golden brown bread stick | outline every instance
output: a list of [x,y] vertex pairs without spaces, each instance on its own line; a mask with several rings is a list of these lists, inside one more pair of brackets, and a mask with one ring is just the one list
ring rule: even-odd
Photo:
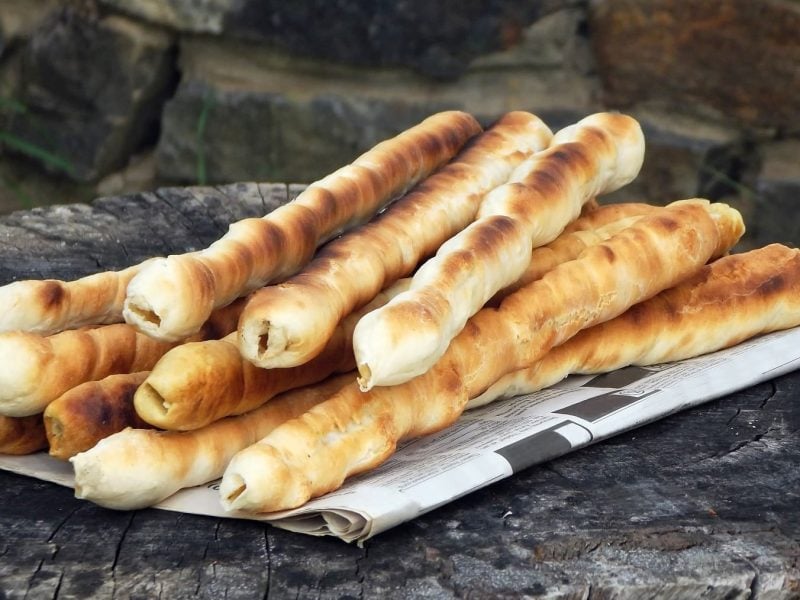
[[22,455],[34,453],[47,447],[47,440],[41,414],[35,414],[24,417],[14,417],[0,416],[0,454]]
[[540,278],[547,272],[559,264],[577,258],[584,249],[607,239],[622,229],[631,225],[642,216],[656,212],[659,207],[642,203],[628,203],[617,205],[600,206],[596,204],[587,211],[583,211],[580,217],[574,221],[551,243],[533,249],[530,262],[526,270],[517,281],[498,292],[487,305],[496,306],[502,298],[516,290]]
[[243,356],[256,365],[266,368],[295,366],[306,362],[320,352],[342,318],[366,302],[388,284],[411,273],[420,260],[433,253],[440,244],[472,221],[483,196],[495,187],[507,181],[513,169],[526,158],[547,146],[553,135],[543,122],[535,116],[524,112],[513,112],[505,115],[484,133],[476,137],[449,163],[391,206],[373,221],[345,235],[322,248],[315,259],[296,276],[279,285],[266,287],[253,294],[240,320],[240,345]]
[[680,360],[729,347],[756,335],[800,325],[800,250],[774,244],[747,253],[726,256],[702,268],[697,274],[648,300],[633,306],[620,316],[584,330],[550,351],[532,365],[506,375],[468,403],[467,408],[481,406],[499,398],[533,392],[558,382],[571,373],[588,374],[607,372],[632,364],[641,366]]
[[437,114],[391,139],[378,144],[351,163],[309,186],[293,201],[258,219],[247,219],[233,224],[227,234],[202,251],[159,259],[138,274],[130,283],[123,313],[125,320],[151,336],[165,340],[177,340],[193,334],[208,317],[212,310],[264,285],[271,280],[284,278],[296,272],[311,259],[317,246],[345,230],[368,220],[383,206],[451,158],[470,138],[480,132],[480,126],[472,116],[457,110]]
[[579,231],[597,229],[610,223],[631,217],[638,216],[642,216],[655,213],[661,207],[645,203],[637,203],[632,202],[618,204],[598,205],[594,210],[583,212],[580,217],[565,227],[563,233],[567,234]]
[[145,379],[148,371],[134,373],[113,375],[100,380],[83,383],[67,391],[52,402],[46,407],[43,415],[50,455],[60,459],[65,460],[78,453],[89,449],[102,439],[127,427],[140,428],[151,427],[137,416],[133,404],[134,393]]
[[[64,331],[48,337],[17,331],[0,334],[0,414],[20,417],[42,412],[48,404],[70,389],[82,383],[102,379],[109,375],[150,370],[159,358],[176,344],[158,341],[138,332],[130,325],[121,323],[91,328]],[[234,330],[242,300],[214,312],[198,336],[226,334]]]
[[348,385],[326,402],[278,428],[252,446],[238,453],[229,463],[219,489],[224,508],[262,512],[294,507],[313,497],[338,488],[347,476],[377,465],[391,454],[400,439],[431,433],[449,425],[460,415],[469,399],[475,397],[508,372],[530,365],[554,346],[583,329],[617,316],[633,304],[646,299],[697,272],[710,257],[723,254],[744,232],[740,215],[728,206],[691,201],[662,209],[652,216],[645,217],[608,240],[585,251],[578,259],[559,265],[542,278],[508,296],[497,309],[486,308],[473,316],[432,370],[404,384],[361,392],[356,385]]
[[[308,363],[288,369],[262,370],[241,358],[234,333],[224,339],[185,344],[176,347],[162,357],[151,372],[146,383],[136,394],[137,409],[145,420],[162,429],[187,430],[199,428],[223,417],[251,410],[276,394],[292,387],[309,384],[334,372],[353,369],[355,365],[349,347],[352,342],[352,329],[362,315],[383,304],[391,297],[407,289],[410,279],[399,281],[368,304],[344,319],[322,353]],[[601,241],[634,222],[634,216],[591,232],[581,231],[559,238],[550,245],[533,250],[531,265],[523,277],[525,284],[538,278],[556,265],[574,258],[587,246]],[[343,324],[347,335],[341,336]],[[521,287],[522,283],[518,282],[513,289]]]
[[65,331],[48,337],[22,332],[11,332],[0,334],[0,414],[11,416],[24,416],[42,412],[49,403],[80,383],[101,379],[111,374],[148,370],[172,345],[150,339],[124,323],[99,327]]
[[[482,201],[475,222],[440,246],[435,256],[422,265],[413,276],[411,288],[381,308],[365,316],[355,328],[353,344],[365,391],[375,385],[394,385],[424,373],[445,351],[452,338],[462,329],[469,317],[485,305],[495,293],[519,279],[530,263],[532,249],[554,240],[569,222],[578,217],[584,204],[600,194],[610,192],[631,181],[639,171],[644,155],[644,137],[636,119],[615,113],[596,113],[556,133],[550,147],[526,160],[512,174],[510,182],[491,191]],[[399,322],[406,323],[402,330],[396,327]]]
[[549,244],[533,249],[530,263],[525,271],[517,281],[499,291],[487,305],[496,306],[502,298],[538,279],[558,265],[578,257],[585,249],[608,239],[623,229],[630,226],[641,217],[634,216],[617,221],[613,221],[596,229],[579,230],[569,233],[563,233]]
[[18,281],[0,287],[0,332],[20,330],[47,335],[88,325],[108,324],[122,322],[122,309],[128,283],[149,260],[119,271],[101,272],[69,282],[51,279]]
[[239,416],[222,419],[200,429],[189,432],[160,431],[129,428],[102,440],[88,451],[76,455],[71,460],[75,470],[75,493],[78,498],[84,498],[106,507],[126,510],[146,507],[163,500],[182,488],[200,485],[220,477],[231,456],[240,449],[248,446],[282,423],[301,414],[316,404],[325,400],[348,383],[353,381],[354,372],[326,379],[318,384],[286,392],[255,410]]
[[184,344],[172,349],[161,358],[135,396],[136,411],[147,422],[162,429],[177,430],[193,430],[209,424],[217,419],[250,411],[282,392],[321,381],[333,373],[352,371],[356,367],[352,351],[352,331],[361,316],[407,288],[408,282],[402,279],[378,294],[371,302],[350,314],[340,323],[322,353],[304,365],[283,369],[261,369],[244,360],[239,351],[235,332],[221,340]]

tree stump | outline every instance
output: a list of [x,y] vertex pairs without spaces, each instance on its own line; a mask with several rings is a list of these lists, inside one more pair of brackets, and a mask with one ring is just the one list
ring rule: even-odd
[[[258,597],[389,598],[526,597],[549,598],[800,598],[800,375],[799,371],[670,417],[518,474],[378,536],[360,548],[336,540],[289,533],[258,522],[202,517],[153,509],[117,513],[74,498],[70,489],[0,471],[0,598],[249,598]],[[71,279],[104,269],[121,268],[152,256],[198,249],[220,237],[232,220],[261,215],[288,199],[293,190],[283,184],[240,184],[222,187],[173,189],[17,213],[0,219],[0,284],[23,278]]]

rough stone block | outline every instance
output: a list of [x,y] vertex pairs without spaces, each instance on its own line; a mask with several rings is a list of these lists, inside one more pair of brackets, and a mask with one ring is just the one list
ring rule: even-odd
[[363,150],[421,120],[439,107],[431,105],[406,105],[401,102],[361,99],[354,101],[332,94],[299,100],[278,92],[234,91],[215,88],[199,82],[187,82],[165,108],[162,135],[157,148],[158,171],[163,177],[178,181],[215,182],[249,180],[309,181],[319,178],[354,159]]
[[484,53],[510,47],[518,42],[525,27],[553,10],[576,4],[567,0],[500,0],[490,3],[449,1],[410,0],[399,2],[364,0],[342,0],[335,2],[312,0],[285,2],[278,0],[166,0],[100,0],[104,4],[140,17],[184,31],[220,34],[234,38],[267,42],[285,50],[302,56],[369,66],[406,65],[437,78],[451,79],[463,73],[472,59]]
[[697,2],[693,0],[638,0],[634,2],[615,2],[611,0],[598,0],[591,3],[589,27],[607,103],[612,106],[626,107],[647,100],[666,101],[676,112],[705,113],[731,120],[742,126],[753,128],[800,130],[800,71],[800,3],[783,0],[729,0]]
[[694,118],[688,118],[673,114],[648,111],[635,111],[630,113],[639,120],[645,135],[646,145],[645,159],[640,174],[635,181],[606,198],[610,201],[644,201],[661,205],[677,200],[697,196],[716,199],[736,193],[740,169],[748,151],[737,130],[709,124]]
[[[69,164],[69,168],[60,167],[76,180],[92,180],[124,164],[131,151],[144,141],[154,138],[163,96],[171,90],[175,79],[172,40],[165,32],[116,16],[95,20],[66,8],[49,19],[36,31],[23,49],[20,62],[21,76],[17,99],[26,109],[14,114],[8,126],[10,133],[34,147],[41,149]],[[58,163],[44,159],[46,165],[59,167]]]
[[3,0],[0,6],[0,40],[4,41],[6,45],[28,37],[58,6],[58,0]]
[[[437,110],[465,109],[487,123],[509,110],[531,110],[558,128],[597,109],[595,81],[573,71],[516,65],[501,69],[473,67],[455,82],[436,82],[404,69],[358,68],[293,57],[268,48],[207,38],[182,40],[180,66],[184,78],[174,98],[166,105],[157,152],[160,177],[179,182],[257,180],[312,181],[345,164],[376,143],[416,123]],[[511,57],[494,56],[494,60],[514,61]]]
[[766,145],[762,149],[762,167],[756,179],[752,211],[753,215],[749,231],[752,241],[758,245],[777,242],[800,247],[800,158],[800,140],[787,140]]

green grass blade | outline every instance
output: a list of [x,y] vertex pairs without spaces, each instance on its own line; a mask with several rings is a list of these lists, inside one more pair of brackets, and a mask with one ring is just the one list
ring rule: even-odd
[[4,131],[0,131],[0,142],[17,151],[30,157],[40,160],[48,166],[72,174],[74,169],[73,165],[66,159],[35,144],[25,140],[17,136]]

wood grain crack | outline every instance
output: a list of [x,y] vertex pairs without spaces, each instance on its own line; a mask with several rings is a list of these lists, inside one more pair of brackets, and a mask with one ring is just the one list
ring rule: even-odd
[[[112,593],[112,599],[116,597],[117,585],[117,576],[116,569],[120,556],[124,542],[131,527],[136,513],[132,511],[128,520],[122,532],[115,548],[114,558],[111,565]],[[161,595],[159,590],[159,597]]]
[[769,381],[768,384],[770,388],[770,392],[768,396],[763,400],[758,409],[764,409],[770,400],[774,399],[778,392],[777,387],[773,381]]
[[267,578],[263,600],[269,600],[272,581],[272,560],[271,545],[268,526],[264,526],[264,540],[267,562]]
[[729,455],[735,453],[752,444],[761,440],[772,432],[779,431],[779,427],[769,427],[766,431],[756,434],[750,438],[739,442],[734,445],[722,455]]
[[369,554],[369,543],[364,543],[362,550],[362,555],[355,560],[355,573],[356,579],[359,585],[359,599],[363,600],[365,593],[365,589],[366,573],[364,568],[364,563],[367,559]]

